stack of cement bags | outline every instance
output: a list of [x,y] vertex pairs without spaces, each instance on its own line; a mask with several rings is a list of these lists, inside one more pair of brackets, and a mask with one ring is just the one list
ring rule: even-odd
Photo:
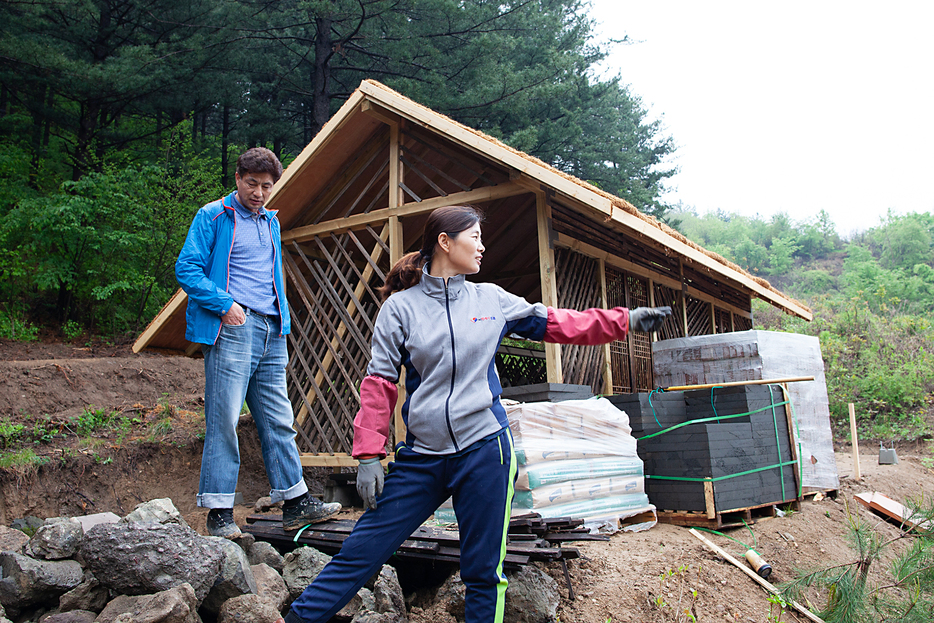
[[632,436],[627,415],[603,398],[585,400],[569,400],[557,403],[540,402],[511,405],[506,408],[514,438],[518,465],[518,477],[513,505],[513,517],[533,511],[546,518],[559,517],[585,518],[587,525],[615,528],[619,520],[650,512],[650,522],[639,522],[638,530],[655,524],[654,508],[645,494],[643,464],[636,453],[636,441]]

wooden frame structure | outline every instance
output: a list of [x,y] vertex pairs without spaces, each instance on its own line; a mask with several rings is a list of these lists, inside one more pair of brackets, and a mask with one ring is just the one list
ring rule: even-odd
[[[365,81],[287,169],[273,191],[267,207],[279,210],[285,275],[293,327],[290,337],[289,388],[303,465],[351,466],[352,423],[359,401],[358,388],[366,369],[373,326],[380,304],[375,291],[396,259],[420,246],[422,228],[429,212],[444,205],[470,203],[485,210],[484,239],[487,249],[479,279],[494,282],[529,300],[564,307],[671,305],[677,312],[655,336],[660,339],[752,328],[751,297],[761,298],[791,314],[811,320],[810,310],[737,267],[705,250],[625,202],[416,103],[374,81]],[[544,359],[544,381],[588,384],[601,394],[652,390],[651,336],[632,336],[629,340],[602,347],[505,348],[503,357]],[[139,337],[133,349],[155,348],[196,354],[199,348],[184,341],[185,294],[179,291]],[[405,429],[397,411],[393,437],[400,440]]]

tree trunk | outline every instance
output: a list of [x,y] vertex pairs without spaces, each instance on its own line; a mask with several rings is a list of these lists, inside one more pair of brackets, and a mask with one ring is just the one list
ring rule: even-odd
[[31,112],[33,123],[31,142],[32,157],[30,161],[29,180],[29,186],[38,190],[38,178],[41,161],[42,151],[42,131],[45,120],[44,107],[46,92],[46,87],[42,86],[38,94],[35,98],[36,106]]
[[229,188],[229,163],[228,158],[229,144],[230,124],[229,120],[230,114],[230,109],[226,103],[223,107],[222,122],[222,143],[221,166],[221,182],[224,189]]
[[333,44],[331,36],[332,19],[327,18],[316,18],[316,34],[314,50],[313,101],[312,105],[313,115],[311,131],[312,136],[317,134],[330,117],[330,62]]
[[91,157],[91,145],[96,132],[97,126],[101,111],[101,106],[96,102],[92,101],[81,104],[81,111],[73,161],[72,174],[72,180],[77,181],[90,169]]

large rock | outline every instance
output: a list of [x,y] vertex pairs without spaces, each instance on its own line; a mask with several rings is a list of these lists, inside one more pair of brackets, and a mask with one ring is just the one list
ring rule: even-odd
[[78,609],[54,614],[42,619],[42,623],[94,623],[97,616],[96,612]]
[[291,603],[291,599],[289,591],[282,577],[275,569],[264,563],[250,565],[256,585],[256,594],[263,596],[279,610],[282,611]]
[[257,590],[255,580],[246,555],[242,548],[226,538],[216,537],[207,537],[218,549],[224,552],[224,559],[221,566],[220,572],[202,605],[208,612],[217,613],[226,600],[246,594],[255,594]]
[[85,610],[99,612],[107,605],[109,591],[104,587],[89,573],[85,573],[84,579],[78,586],[62,595],[59,600],[59,611],[64,612],[75,610]]
[[216,623],[274,623],[282,617],[279,610],[264,597],[253,594],[247,594],[227,600],[220,609]]
[[380,571],[373,591],[375,602],[375,610],[379,613],[393,615],[393,623],[406,621],[406,612],[404,595],[395,569],[388,565],[383,565]]
[[436,594],[435,603],[440,605],[444,610],[459,620],[463,620],[465,616],[465,598],[466,588],[460,576],[460,571],[456,571],[440,586]]
[[142,603],[146,603],[151,599],[151,595],[132,596],[128,595],[119,595],[109,602],[96,619],[96,623],[114,623],[122,614],[131,613]]
[[161,524],[174,523],[185,527],[189,527],[187,523],[174,505],[170,498],[161,498],[142,503],[136,506],[134,510],[125,516],[122,521],[129,523],[156,523]]
[[37,560],[24,555],[11,552],[0,552],[0,567],[2,574],[0,581],[0,602],[3,606],[19,609],[35,603],[45,603],[56,600],[61,595],[79,585],[82,581],[83,573],[80,564],[72,560],[58,561]]
[[213,587],[225,557],[224,551],[214,542],[202,537],[189,528],[177,524],[131,523],[97,525],[87,532],[79,554],[89,569],[103,586],[119,593],[138,595],[166,590],[188,583],[193,589],[199,604]]
[[187,582],[176,587],[152,595],[132,596],[120,596],[110,602],[96,620],[96,623],[201,623],[201,619],[197,612],[197,601],[193,588]]
[[80,522],[85,533],[89,531],[94,526],[103,523],[117,523],[121,521],[121,518],[117,515],[109,511],[107,512],[99,513],[75,517],[76,520]]
[[31,538],[22,531],[0,525],[0,551],[8,551],[22,554],[24,551],[24,547]]
[[351,623],[394,623],[398,620],[395,615],[388,613],[381,613],[370,611],[360,611],[351,621]]
[[305,546],[296,549],[288,553],[285,558],[285,563],[282,574],[284,580],[289,590],[292,600],[296,599],[315,578],[329,561],[331,557],[313,548]]
[[342,620],[347,620],[355,618],[360,612],[366,612],[375,611],[376,607],[376,602],[371,590],[364,587],[359,590],[347,604],[336,613],[335,618]]
[[557,584],[553,578],[537,567],[532,565],[522,566],[519,571],[507,574],[509,583],[507,588],[503,623],[552,623],[555,619],[560,598]]
[[34,558],[49,560],[61,560],[73,557],[79,548],[84,536],[84,531],[80,522],[72,518],[59,517],[47,519],[43,526],[39,527],[26,546],[25,553]]
[[285,560],[275,547],[266,541],[257,541],[252,545],[248,551],[248,558],[252,566],[263,563],[267,564],[281,574],[284,568]]

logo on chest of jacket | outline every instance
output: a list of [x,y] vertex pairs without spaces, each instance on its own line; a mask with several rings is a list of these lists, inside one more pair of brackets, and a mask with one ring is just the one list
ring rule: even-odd
[[480,317],[473,317],[472,316],[471,321],[475,323],[486,321],[491,321],[496,320],[496,316],[482,316]]

